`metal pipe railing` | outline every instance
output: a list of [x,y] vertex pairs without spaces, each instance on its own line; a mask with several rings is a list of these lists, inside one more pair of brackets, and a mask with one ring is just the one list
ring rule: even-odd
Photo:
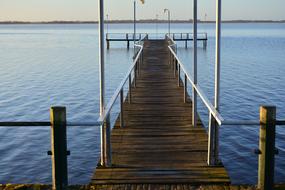
[[129,103],[131,103],[131,95],[132,73],[134,73],[133,76],[133,83],[135,88],[135,86],[138,66],[142,60],[143,50],[143,45],[138,45],[142,43],[144,39],[142,39],[136,43],[135,44],[135,49],[139,47],[139,52],[135,53],[135,57],[133,63],[130,67],[126,75],[123,79],[111,98],[104,110],[103,114],[101,114],[98,120],[99,123],[101,123],[101,166],[106,167],[111,167],[112,165],[112,160],[111,141],[110,134],[111,130],[110,121],[110,114],[113,107],[118,97],[120,96],[120,112],[121,110],[120,117],[120,123],[122,128],[124,124],[123,111],[123,102],[124,98],[123,96],[124,92],[123,92],[125,84],[129,81]]
[[[187,81],[191,81],[190,82],[192,86],[208,109],[209,111],[209,121],[210,125],[209,129],[208,152],[208,157],[207,161],[208,165],[218,165],[220,162],[218,157],[219,143],[219,127],[222,125],[230,125],[234,126],[235,125],[260,126],[259,148],[258,152],[259,156],[258,177],[258,187],[263,190],[272,189],[274,181],[274,155],[278,153],[278,149],[275,146],[275,127],[279,125],[285,125],[285,120],[280,120],[276,119],[276,106],[260,106],[260,120],[224,120],[220,114],[218,110],[218,103],[217,98],[215,102],[216,106],[215,107],[212,105],[206,96],[197,84],[195,84],[191,76],[187,72],[184,66],[173,49],[174,45],[173,41],[171,37],[167,36],[168,40],[172,44],[168,46],[170,54],[169,57],[173,59],[171,64],[174,65],[178,63],[179,73],[181,69],[184,73],[184,102],[186,102],[187,90]],[[180,74],[177,76],[180,77]],[[176,69],[174,66],[174,70]]]
[[[180,60],[175,52],[172,47],[173,45],[173,44],[168,47],[173,57],[177,62],[180,66],[180,70],[184,73],[187,79],[191,84],[194,89],[197,93],[205,105],[208,109],[210,113],[214,116],[215,120],[217,121],[219,125],[222,125],[222,123],[224,120],[220,114],[214,107],[209,100],[203,91],[199,86],[199,85],[194,83],[194,81],[192,77],[187,71],[184,66],[184,65]],[[171,39],[170,37],[170,41],[173,41]]]

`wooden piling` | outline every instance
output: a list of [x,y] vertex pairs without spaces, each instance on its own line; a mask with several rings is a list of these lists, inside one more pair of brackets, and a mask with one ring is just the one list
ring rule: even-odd
[[110,49],[110,42],[111,41],[107,40],[107,49]]
[[276,119],[276,107],[272,106],[261,106],[260,109],[260,124],[261,122],[260,129],[259,150],[260,152],[259,156],[258,173],[258,188],[261,190],[272,190],[274,185],[274,180],[275,150],[275,131],[276,125],[275,127]]
[[54,190],[59,190],[66,189],[68,185],[68,180],[67,159],[67,154],[68,154],[67,150],[66,129],[66,108],[64,107],[51,107],[50,110],[51,133],[51,147],[52,169],[52,186]]

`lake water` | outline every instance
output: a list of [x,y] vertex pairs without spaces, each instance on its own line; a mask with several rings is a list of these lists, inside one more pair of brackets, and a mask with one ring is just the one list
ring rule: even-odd
[[[94,121],[98,118],[99,106],[98,45],[98,38],[97,25],[80,24],[74,25],[0,25],[0,121],[16,121],[49,120],[49,107],[55,105],[63,105],[67,107],[67,120],[72,121]],[[277,105],[277,118],[285,118],[285,24],[254,24],[223,24],[222,42],[221,93],[221,113],[225,119],[235,119],[258,120],[259,114],[259,106],[263,104]],[[5,128],[0,128],[0,183],[51,183],[51,159],[46,153],[50,148],[50,127],[24,128]],[[220,138],[220,157],[228,171],[233,183],[257,183],[257,156],[252,151],[258,147],[259,126],[222,126]],[[89,182],[99,158],[99,127],[69,127],[68,132],[68,149],[72,151],[68,159],[69,169],[69,179],[71,184],[81,184]],[[114,42],[106,53],[106,96],[108,101],[132,62],[132,48],[128,51],[124,42]],[[198,32],[208,32],[208,46],[205,51],[199,43],[198,56],[198,79],[199,83],[210,99],[213,100],[214,84],[215,24],[200,24]],[[279,150],[279,154],[276,158],[276,182],[285,182],[285,127],[277,126],[276,146]],[[192,48],[190,42],[188,49],[184,49],[184,44],[180,42],[178,52],[179,56],[191,73],[192,55]],[[121,33],[132,32],[132,24],[110,24],[109,32]],[[138,32],[156,33],[156,24],[138,24]],[[172,32],[191,32],[191,24],[172,24]],[[206,108],[199,101],[199,113],[207,127],[208,114]],[[158,33],[167,33],[167,24],[158,24]],[[112,119],[114,120],[118,111],[115,108]]]

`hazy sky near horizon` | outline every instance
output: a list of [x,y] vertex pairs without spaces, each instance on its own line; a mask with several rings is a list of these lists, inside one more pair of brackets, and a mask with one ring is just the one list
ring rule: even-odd
[[[0,21],[51,21],[58,20],[81,21],[93,21],[98,19],[98,0],[0,0]],[[222,5],[223,11],[222,16],[224,20],[235,20],[239,19],[248,20],[285,20],[285,0],[222,0]],[[158,14],[160,19],[165,19],[167,18],[163,11],[164,7],[170,9],[173,19],[188,19],[192,18],[192,4],[193,0],[144,0],[147,2],[143,5],[137,0],[137,19],[154,19],[156,14]],[[119,19],[132,19],[133,15],[133,0],[105,0],[105,15],[109,14],[110,19],[114,20]],[[215,0],[198,0],[198,15],[199,19],[203,20],[205,19],[204,15],[207,14],[207,20],[215,20]]]

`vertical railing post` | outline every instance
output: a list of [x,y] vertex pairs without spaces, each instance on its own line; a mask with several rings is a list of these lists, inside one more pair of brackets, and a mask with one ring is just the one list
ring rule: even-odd
[[120,92],[120,127],[124,127],[124,111],[123,107],[124,101],[124,89],[122,88]]
[[176,57],[174,55],[173,66],[173,72],[175,78],[176,76],[176,64],[177,66],[176,61]]
[[219,160],[219,126],[215,119],[212,115],[213,114],[209,113],[209,124],[208,141],[208,157],[207,161],[208,165],[212,166],[219,165],[220,161]]
[[260,152],[259,156],[258,169],[258,188],[261,190],[272,190],[274,186],[274,178],[275,156],[275,145],[276,115],[276,107],[272,106],[264,106],[260,107],[260,123],[261,123],[260,127],[259,148],[259,152]]
[[101,127],[101,166],[104,167],[111,167],[112,163],[111,149],[111,143],[110,134],[111,130],[110,121],[110,114],[108,114],[105,121],[104,122]]
[[130,105],[131,101],[131,95],[132,97],[131,93],[132,95],[131,81],[131,74],[130,72],[129,79],[129,89],[128,100]]
[[136,80],[137,76],[136,72],[137,68],[137,61],[134,68],[133,84],[134,88],[136,87]]
[[180,87],[180,64],[178,64],[178,87]]
[[185,73],[184,78],[184,103],[187,103],[187,76]]
[[169,65],[171,65],[172,53],[169,48]]
[[66,127],[66,108],[64,107],[51,107],[50,110],[51,133],[51,151],[49,151],[49,154],[51,154],[52,162],[52,186],[53,190],[58,190],[67,189],[68,183],[68,179],[67,158],[68,153],[67,148]]
[[[193,0],[193,49],[194,47],[193,56],[193,77],[194,81],[193,81],[196,86],[197,82],[197,0]],[[192,105],[192,123],[193,127],[196,127],[197,125],[197,93],[194,87],[192,89]]]

